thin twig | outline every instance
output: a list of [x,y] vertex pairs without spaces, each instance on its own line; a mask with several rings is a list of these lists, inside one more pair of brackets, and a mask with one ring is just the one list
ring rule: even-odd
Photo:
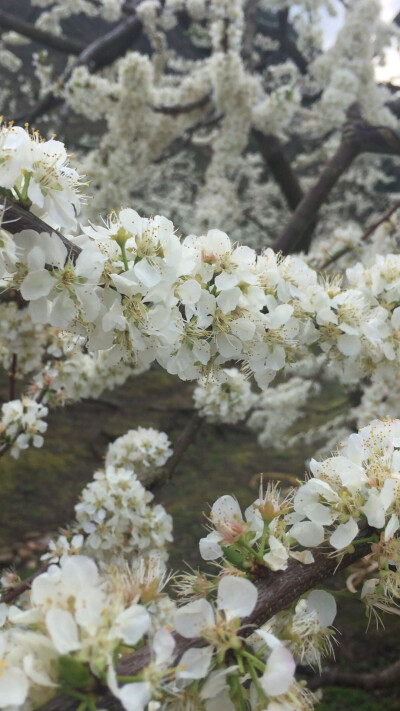
[[[194,440],[203,420],[200,416],[197,410],[195,410],[180,435],[174,446],[173,453],[163,470],[156,476],[158,477],[152,479],[147,488],[154,492],[171,479],[176,469],[180,463],[184,454],[190,445]],[[146,485],[146,481],[143,481],[144,485]]]
[[174,116],[181,114],[186,114],[203,107],[208,104],[211,99],[211,94],[207,94],[187,104],[166,106],[153,106],[151,107],[154,112]]
[[17,360],[17,354],[13,354],[12,359],[11,368],[9,374],[9,401],[15,400],[16,396],[16,382]]
[[25,580],[20,583],[9,588],[1,595],[0,599],[0,603],[6,603],[8,604],[14,600],[22,594],[31,588],[32,583],[34,579],[43,573],[47,570],[49,564],[48,563]]
[[400,680],[400,660],[397,661],[381,670],[369,673],[355,672],[344,672],[337,668],[323,670],[321,674],[317,674],[308,679],[308,688],[315,690],[324,686],[330,686],[349,687],[370,690],[385,688],[399,684]]
[[[370,236],[380,225],[389,220],[392,215],[400,208],[400,201],[397,201],[394,205],[389,208],[383,213],[381,217],[371,224],[369,228],[365,231],[360,240],[361,242],[367,240]],[[321,267],[322,271],[328,267],[338,259],[354,249],[356,245],[351,246],[343,247],[331,256]]]

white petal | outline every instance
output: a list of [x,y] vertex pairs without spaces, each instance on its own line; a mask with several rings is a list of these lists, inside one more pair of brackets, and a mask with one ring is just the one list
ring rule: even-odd
[[29,679],[33,681],[36,685],[51,687],[56,687],[59,685],[55,683],[43,669],[38,669],[35,665],[35,657],[33,654],[29,654],[24,657],[23,661],[23,665],[24,671]]
[[20,706],[25,702],[27,695],[29,686],[28,681],[24,673],[19,668],[12,667],[4,670],[0,675],[0,708],[6,708],[12,706]]
[[380,493],[380,498],[384,507],[385,511],[387,510],[394,500],[399,483],[396,479],[390,478],[391,479],[386,479],[383,485],[382,489]]
[[156,659],[156,664],[160,665],[170,661],[175,647],[175,640],[171,633],[166,628],[160,628],[155,634],[152,641],[152,646]]
[[115,620],[112,631],[114,635],[119,637],[129,645],[135,645],[149,629],[150,625],[150,616],[145,607],[141,605],[134,604],[120,613]]
[[242,521],[242,515],[240,507],[236,499],[229,495],[224,495],[216,500],[211,510],[211,519],[232,521],[237,520]]
[[212,532],[203,538],[199,542],[199,548],[201,556],[204,560],[215,560],[223,555],[223,552],[219,542],[221,540],[221,536],[215,532]]
[[174,617],[174,626],[178,633],[187,638],[195,638],[201,635],[202,630],[213,627],[214,623],[214,613],[211,605],[206,599],[198,599],[178,609]]
[[324,539],[324,529],[322,525],[312,522],[305,521],[297,523],[290,529],[289,534],[299,542],[303,547],[312,547],[320,545]]
[[43,269],[28,273],[21,285],[20,290],[22,297],[27,301],[38,299],[44,296],[47,296],[56,282],[55,281],[47,270]]
[[338,350],[343,354],[347,356],[354,356],[358,354],[361,348],[360,338],[356,336],[350,335],[345,334],[338,337],[337,342]]
[[86,556],[77,555],[77,556],[68,557],[62,565],[62,570],[63,580],[66,581],[67,579],[72,580],[75,587],[92,587],[98,584],[99,578],[98,570],[95,562]]
[[227,619],[239,618],[246,617],[252,613],[256,604],[258,595],[256,586],[245,578],[240,578],[235,576],[227,575],[220,582],[218,588],[217,607],[225,612]]
[[323,525],[331,525],[335,518],[335,516],[331,508],[322,504],[318,503],[312,503],[304,506],[304,512],[309,519],[313,522]]
[[337,607],[335,599],[331,594],[323,590],[314,590],[307,596],[307,611],[316,611],[321,627],[328,627],[332,624],[337,612]]
[[119,689],[117,698],[120,700],[123,706],[126,711],[143,711],[150,700],[151,696],[151,684],[148,682],[138,682],[134,683],[125,684],[122,688]]
[[384,538],[385,542],[389,541],[394,535],[397,531],[399,527],[399,519],[397,515],[393,513],[387,524],[385,529]]
[[330,539],[330,543],[334,548],[339,549],[345,548],[353,541],[356,536],[358,532],[358,526],[356,522],[353,518],[350,518],[348,522],[344,524],[340,524],[331,536]]
[[383,505],[379,494],[377,490],[371,490],[365,505],[360,508],[365,514],[367,518],[368,524],[373,527],[379,529],[384,527],[385,523],[385,514]]
[[74,618],[70,612],[57,608],[51,608],[47,613],[45,618],[47,629],[57,651],[61,654],[67,654],[80,648],[80,643],[78,635],[78,629]]
[[213,698],[219,694],[225,689],[227,688],[227,676],[235,672],[239,668],[236,666],[230,666],[230,667],[212,672],[208,677],[206,681],[201,688],[200,697],[202,700],[206,699]]
[[267,661],[266,668],[264,673],[260,680],[261,685],[266,694],[270,696],[276,696],[284,693],[288,690],[294,679],[294,674],[296,665],[291,652],[282,645],[273,649]]
[[208,646],[203,648],[194,648],[185,652],[182,657],[179,664],[179,669],[176,673],[176,679],[197,679],[204,678],[206,675],[211,662],[213,651],[213,646]]

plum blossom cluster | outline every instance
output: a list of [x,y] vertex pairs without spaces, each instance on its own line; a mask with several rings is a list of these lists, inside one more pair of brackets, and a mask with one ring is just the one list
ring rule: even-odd
[[233,424],[245,419],[249,411],[257,401],[257,395],[251,391],[251,385],[245,375],[236,368],[224,368],[218,373],[218,377],[212,380],[203,378],[198,384],[194,391],[194,403],[201,416],[211,423],[228,423]]
[[[162,664],[166,664],[174,647],[174,640],[157,609],[159,601],[168,619],[167,607],[163,603],[164,570],[162,564],[152,566],[145,571],[136,568],[116,569],[112,573],[101,573],[92,559],[79,555],[65,558],[59,565],[52,565],[33,581],[30,597],[21,606],[11,605],[2,616],[0,632],[0,704],[3,709],[32,709],[44,703],[62,688],[73,696],[83,699],[95,689],[97,679],[110,688],[128,711],[151,688],[149,683],[143,682],[119,687],[114,665],[124,647],[134,648],[145,637],[151,641],[154,661],[158,666],[158,673],[162,678]],[[170,604],[169,618],[174,610]]]
[[305,597],[301,598],[293,609],[283,611],[273,616],[262,628],[267,633],[272,633],[289,649],[300,664],[321,667],[322,658],[333,656],[333,644],[336,640],[334,636],[335,632],[332,626],[337,610],[336,600],[332,594],[324,590],[313,590]]
[[[38,433],[43,434],[46,429],[43,419],[47,414],[46,409],[76,402],[82,399],[99,397],[103,391],[124,383],[128,377],[139,374],[140,369],[127,362],[116,363],[110,352],[88,353],[85,348],[85,339],[52,326],[33,323],[28,307],[19,308],[15,302],[0,304],[0,362],[6,374],[13,380],[16,395],[19,388],[19,382],[27,377],[30,381],[23,396],[12,404],[8,403],[6,415],[3,419],[2,443],[8,447],[15,441],[13,454],[17,453],[31,445],[38,447],[43,445],[43,438],[38,436],[34,438],[33,413],[40,419]],[[30,415],[23,420],[18,419],[18,413],[26,413],[28,401]],[[27,434],[26,429],[29,420],[30,437],[20,436],[16,442],[17,435]]]
[[137,555],[149,558],[155,553],[166,560],[166,546],[172,539],[172,520],[161,504],[152,505],[153,495],[141,482],[149,484],[159,468],[163,466],[172,452],[167,435],[152,429],[139,428],[128,432],[109,446],[106,456],[104,470],[96,471],[92,480],[82,491],[79,501],[75,507],[76,521],[65,534],[60,535],[57,540],[50,543],[49,551],[43,559],[56,561],[70,555],[84,554],[106,563],[114,562],[118,560],[133,561]]
[[40,367],[45,348],[43,336],[45,329],[41,324],[33,325],[27,309],[19,309],[14,302],[6,304],[0,304],[0,362],[3,369],[8,371],[12,368],[13,356],[16,360],[15,377],[21,377]]
[[[6,235],[0,246],[2,285],[18,289],[25,300],[34,326],[46,324],[67,330],[85,339],[89,352],[108,351],[109,364],[123,360],[140,369],[148,367],[155,360],[170,372],[184,379],[194,379],[218,371],[223,364],[233,359],[242,362],[246,372],[253,373],[258,384],[264,389],[286,365],[305,356],[316,343],[331,361],[331,370],[346,382],[357,381],[363,374],[376,376],[395,368],[397,362],[398,292],[396,275],[400,265],[395,255],[377,256],[374,263],[347,270],[348,286],[336,278],[321,282],[316,272],[298,257],[279,257],[270,248],[259,254],[249,247],[235,246],[224,232],[213,230],[198,237],[190,235],[181,240],[176,234],[172,222],[160,216],[148,219],[128,208],[112,215],[107,224],[83,226],[83,234],[72,241],[80,251],[72,259],[68,243],[57,235],[24,230],[11,239]],[[8,162],[11,170],[16,159],[29,167],[23,141],[33,142],[26,132],[14,134],[14,128],[3,128],[5,146],[17,144]],[[57,191],[68,201],[72,198],[62,184]]]
[[158,431],[153,428],[146,428],[140,427],[135,430],[130,430],[124,435],[118,438],[108,447],[105,460],[106,466],[132,468],[141,479],[146,478],[146,474],[150,469],[153,473],[163,466],[172,453],[171,444],[166,434]]
[[[179,608],[174,617],[174,627],[185,638],[202,638],[207,646],[191,649],[183,654],[176,677],[183,685],[183,698],[187,704],[194,704],[197,698],[199,706],[207,711],[220,707],[232,709],[248,707],[254,710],[266,705],[282,710],[289,701],[295,702],[297,707],[305,710],[312,707],[312,695],[298,685],[294,678],[296,663],[289,649],[273,634],[260,629],[253,633],[247,645],[241,635],[240,619],[249,617],[254,610],[257,602],[257,587],[245,578],[227,574],[220,579],[218,584],[216,604],[212,605],[208,599],[200,598]],[[229,650],[237,664],[211,671],[218,660],[222,660]],[[184,687],[193,679],[201,680],[196,686],[196,696],[192,686]],[[243,683],[247,677],[252,679],[250,687],[246,688]],[[205,683],[200,682],[207,676]]]
[[[242,362],[246,370],[254,373],[257,383],[264,389],[286,364],[308,353],[317,344],[331,361],[331,370],[345,381],[354,381],[364,374],[376,375],[396,367],[397,297],[395,274],[399,262],[392,254],[384,258],[384,263],[347,271],[351,287],[342,286],[338,278],[321,284],[316,272],[295,256],[282,259],[269,248],[260,255],[248,247],[233,245],[225,233],[215,229],[199,237],[191,235],[180,241],[171,222],[162,217],[142,218],[132,209],[124,209],[104,226],[89,226],[78,240],[82,250],[75,261],[68,259],[67,248],[56,235],[23,231],[14,238],[17,253],[14,271],[3,271],[4,284],[19,288],[28,306],[33,323],[48,323],[86,337],[89,351],[109,350],[109,362],[123,359],[142,369],[156,360],[168,371],[184,379],[194,379],[218,370],[227,361],[234,359]],[[378,269],[381,275],[379,289],[368,287]],[[361,269],[365,288],[355,285]]]
[[[312,696],[294,680],[295,660],[288,647],[270,632],[261,629],[254,632],[246,644],[240,620],[252,614],[256,606],[258,595],[256,586],[250,580],[234,575],[221,576],[209,600],[202,598],[177,608],[163,591],[165,571],[160,561],[136,561],[132,568],[116,568],[101,572],[92,559],[77,554],[52,565],[34,580],[29,598],[2,610],[0,636],[1,671],[0,680],[0,702],[3,709],[21,708],[30,710],[52,698],[60,688],[82,701],[82,708],[90,708],[97,680],[102,682],[127,711],[166,707],[179,710],[183,703],[209,711],[219,702],[235,710],[247,700],[252,710],[270,702],[283,709],[289,700],[296,700],[296,707],[305,711],[312,708]],[[147,643],[151,661],[132,677],[124,673],[122,651],[127,648],[135,650],[142,646]],[[178,660],[174,659],[176,641],[173,630],[189,641],[195,637],[201,645],[188,650]],[[317,610],[317,616],[328,618],[319,601],[308,599],[310,614]],[[250,688],[245,689],[241,683],[250,675],[253,681]],[[223,659],[229,651],[234,663],[226,664]]]
[[285,382],[276,385],[261,393],[255,402],[254,410],[250,415],[247,423],[250,428],[258,433],[258,441],[261,446],[282,448],[285,441],[284,437],[291,426],[304,416],[306,403],[320,392],[321,388],[319,383],[310,379],[293,376]]
[[0,179],[1,193],[30,208],[35,214],[55,227],[65,227],[69,229],[75,227],[81,200],[78,189],[80,182],[78,173],[68,165],[68,157],[63,143],[54,139],[43,141],[37,133],[30,133],[19,126],[3,125],[0,129]]
[[380,421],[378,420],[349,437],[347,441],[342,443],[338,454],[321,462],[311,460],[310,467],[314,476],[305,483],[296,493],[293,504],[295,512],[301,519],[292,526],[291,533],[302,545],[309,545],[312,538],[312,545],[319,545],[328,535],[330,544],[338,550],[347,548],[358,534],[360,520],[365,519],[369,526],[382,531],[382,540],[388,542],[395,536],[399,526],[399,477],[398,472],[399,420]]
[[[0,605],[0,651],[3,664],[0,675],[0,704],[6,709],[23,707],[29,711],[57,694],[60,688],[82,700],[82,708],[92,709],[89,701],[99,679],[127,711],[161,708],[181,709],[191,707],[211,711],[216,707],[284,710],[292,705],[300,711],[311,711],[315,698],[294,679],[296,662],[320,667],[322,658],[332,653],[336,605],[333,594],[319,589],[300,597],[290,609],[278,612],[249,635],[247,621],[257,617],[258,589],[253,580],[260,577],[260,570],[285,571],[291,558],[300,566],[314,563],[312,548],[326,541],[341,554],[362,541],[370,543],[378,574],[365,580],[360,597],[370,610],[381,609],[392,611],[399,593],[399,482],[400,420],[376,421],[349,437],[336,456],[310,464],[314,476],[282,499],[276,487],[269,486],[243,514],[232,496],[222,496],[214,503],[210,514],[211,532],[199,542],[202,558],[222,562],[217,576],[194,572],[182,577],[177,588],[189,602],[178,607],[164,592],[163,540],[153,541],[148,507],[147,539],[140,527],[140,499],[145,491],[133,472],[109,463],[86,488],[76,509],[78,524],[51,546],[49,569],[33,580],[31,596],[21,597],[19,605]],[[126,650],[140,650],[145,643],[150,657],[132,677],[124,671]],[[150,451],[151,461],[164,462],[169,445],[162,436],[165,453]],[[132,436],[129,432],[115,449],[124,457]],[[179,654],[176,633],[189,643]],[[147,442],[143,430],[137,434],[138,441]],[[134,547],[129,536],[134,536],[134,524],[138,533]],[[112,537],[117,531],[124,534],[120,540]]]
[[52,353],[46,359],[40,370],[36,372],[29,387],[29,392],[35,393],[39,392],[44,393],[44,402],[50,407],[68,404],[87,398],[97,398],[106,390],[121,385],[131,376],[136,376],[143,371],[127,362],[116,362],[109,352],[90,353],[84,352],[84,341],[64,332],[60,332],[57,347],[47,349]]
[[205,560],[224,559],[246,571],[257,565],[265,565],[274,571],[287,569],[289,558],[295,558],[305,564],[313,563],[314,557],[311,549],[325,542],[338,551],[343,552],[356,545],[359,532],[364,528],[370,531],[373,555],[378,559],[379,578],[367,582],[363,598],[372,607],[376,587],[376,601],[381,605],[391,603],[399,596],[400,574],[398,555],[399,548],[400,482],[399,468],[400,420],[377,420],[342,442],[338,454],[319,462],[311,459],[310,468],[313,476],[282,501],[276,489],[268,487],[251,506],[247,508],[243,517],[239,504],[232,496],[222,496],[214,503],[210,513],[211,532],[200,541],[200,553]]
[[21,399],[11,400],[4,403],[1,408],[0,433],[0,452],[11,444],[11,453],[13,457],[18,458],[21,451],[27,449],[31,444],[35,447],[41,447],[44,441],[43,434],[47,429],[47,423],[43,418],[47,416],[48,412],[48,408],[41,403],[27,397]]

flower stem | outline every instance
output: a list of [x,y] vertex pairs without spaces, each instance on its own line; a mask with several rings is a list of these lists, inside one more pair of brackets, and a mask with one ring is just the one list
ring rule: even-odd
[[248,661],[251,664],[260,671],[263,672],[265,671],[265,664],[252,654],[245,650],[242,650],[242,654]]
[[233,675],[228,678],[228,682],[230,689],[230,695],[233,702],[237,711],[246,711],[247,707],[246,706],[245,698],[244,698],[241,685],[237,676]]
[[128,260],[127,262],[127,257],[126,253],[125,244],[121,242],[122,243],[119,243],[120,248],[125,269],[125,271],[128,271],[129,269]]
[[32,175],[30,172],[26,172],[28,173],[25,173],[25,179],[23,187],[21,193],[21,199],[25,206],[26,205],[31,203],[31,202],[28,197],[28,191],[30,182]]
[[240,546],[242,547],[252,555],[260,561],[263,562],[263,556],[255,550],[252,546],[247,543],[243,541],[240,541]]
[[263,554],[264,556],[265,544],[266,538],[269,526],[268,522],[265,521],[264,524],[263,531],[260,543],[259,552],[262,558]]

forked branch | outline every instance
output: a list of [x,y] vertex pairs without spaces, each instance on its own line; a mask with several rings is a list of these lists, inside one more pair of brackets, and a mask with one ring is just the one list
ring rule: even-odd
[[361,119],[356,105],[354,105],[349,109],[350,119],[344,128],[342,140],[337,150],[323,170],[317,182],[303,198],[299,204],[275,245],[275,249],[287,254],[296,251],[304,236],[339,179],[361,153],[371,153],[391,155],[400,155],[400,132],[386,126],[374,126]]

